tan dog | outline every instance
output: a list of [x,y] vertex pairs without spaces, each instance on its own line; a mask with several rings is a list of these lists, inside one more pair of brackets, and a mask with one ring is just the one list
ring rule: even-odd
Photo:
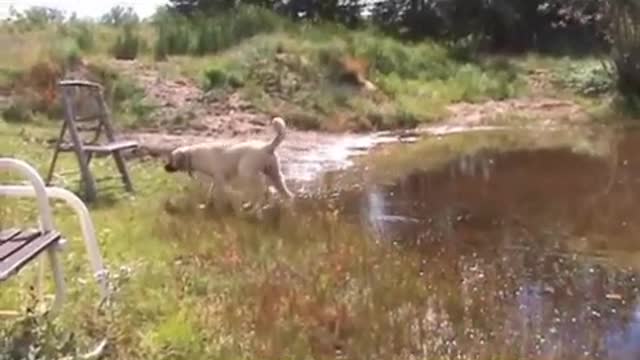
[[225,145],[208,143],[179,147],[171,153],[164,168],[168,172],[184,171],[191,175],[197,173],[210,177],[213,182],[214,197],[219,200],[232,194],[231,183],[239,180],[243,189],[243,193],[248,196],[253,206],[257,206],[258,200],[261,196],[266,201],[269,193],[269,185],[273,186],[280,194],[288,199],[294,197],[286,185],[280,166],[279,159],[275,151],[284,139],[286,126],[283,118],[277,117],[272,120],[272,124],[276,132],[276,136],[271,142],[249,141],[231,145]]

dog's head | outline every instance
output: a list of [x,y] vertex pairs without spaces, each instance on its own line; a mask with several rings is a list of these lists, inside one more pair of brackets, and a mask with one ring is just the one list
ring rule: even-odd
[[165,171],[171,173],[179,171],[190,171],[189,158],[188,154],[184,150],[183,148],[178,148],[171,152],[166,159],[166,162],[164,167]]

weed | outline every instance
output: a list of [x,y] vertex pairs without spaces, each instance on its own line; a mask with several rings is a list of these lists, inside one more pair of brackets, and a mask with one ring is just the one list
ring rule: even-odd
[[45,314],[39,314],[36,309],[38,303],[35,297],[35,291],[31,290],[29,304],[23,311],[21,316],[7,327],[0,327],[0,360],[21,359],[40,359],[59,358],[67,356],[78,356],[77,347],[73,334],[63,331],[59,323],[52,320]]

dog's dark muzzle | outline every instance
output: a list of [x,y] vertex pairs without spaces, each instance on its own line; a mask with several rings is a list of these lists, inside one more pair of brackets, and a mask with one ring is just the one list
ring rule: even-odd
[[171,163],[169,163],[164,166],[165,171],[170,173],[177,172],[178,170],[178,169],[174,167]]

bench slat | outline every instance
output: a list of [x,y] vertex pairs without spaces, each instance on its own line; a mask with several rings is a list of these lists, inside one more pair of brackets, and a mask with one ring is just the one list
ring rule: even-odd
[[49,233],[42,234],[32,239],[15,251],[8,257],[6,259],[0,260],[0,281],[5,280],[18,271],[25,265],[36,257],[50,246],[54,244],[61,239],[61,235],[56,232],[47,232]]
[[14,236],[18,235],[21,231],[21,230],[14,228],[10,229],[8,229],[0,231],[0,244],[4,243],[3,242],[11,240]]
[[15,235],[9,240],[2,243],[0,247],[0,261],[4,260],[23,246],[40,235],[40,232],[35,230],[25,230],[27,231],[22,231]]

